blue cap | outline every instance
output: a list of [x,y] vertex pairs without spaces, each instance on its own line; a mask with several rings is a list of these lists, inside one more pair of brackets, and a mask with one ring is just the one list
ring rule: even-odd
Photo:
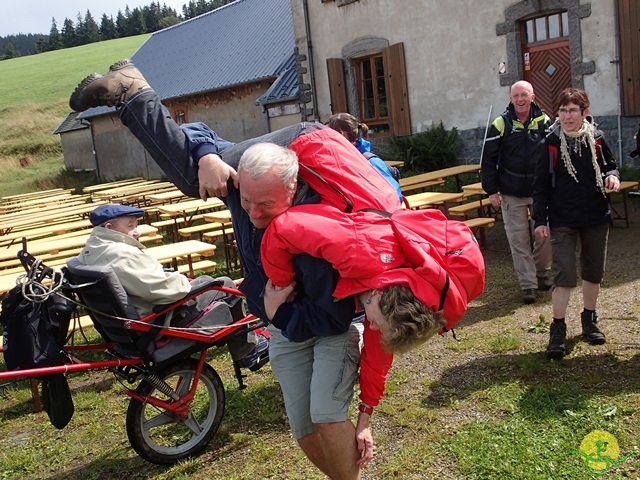
[[134,207],[117,204],[106,204],[98,207],[92,211],[89,217],[90,221],[93,226],[97,226],[116,218],[124,216],[133,216],[137,218],[144,216],[144,210]]

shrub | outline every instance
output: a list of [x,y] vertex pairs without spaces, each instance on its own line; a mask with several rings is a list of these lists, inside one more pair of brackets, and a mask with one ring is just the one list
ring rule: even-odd
[[391,137],[380,149],[381,158],[404,161],[407,169],[413,171],[431,171],[456,165],[457,155],[460,144],[457,129],[446,130],[442,122],[425,131],[406,137]]

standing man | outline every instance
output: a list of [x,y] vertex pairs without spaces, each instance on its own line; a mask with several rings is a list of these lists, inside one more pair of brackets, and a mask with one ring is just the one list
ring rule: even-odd
[[[318,202],[320,196],[297,177],[297,164],[280,151],[262,158],[258,166],[247,165],[236,173],[240,157],[249,146],[262,141],[288,147],[299,135],[326,129],[327,141],[338,139],[352,149],[337,133],[321,125],[303,123],[236,145],[221,139],[204,124],[177,125],[132,62],[125,60],[113,65],[105,76],[93,74],[84,79],[70,98],[70,107],[77,112],[102,105],[117,106],[120,119],[138,139],[170,179],[186,194],[194,197],[221,196],[232,213],[234,230],[244,270],[244,279],[239,288],[245,294],[250,312],[262,318],[267,318],[263,292],[269,287],[260,260],[260,243],[264,230],[273,218],[295,204]],[[358,328],[351,323],[356,305],[352,297],[336,302],[332,295],[339,274],[327,262],[304,254],[293,258],[296,275],[295,291],[281,290],[281,295],[295,294],[294,300],[283,305],[272,315],[270,355],[273,370],[281,386],[294,438],[310,460],[331,479],[359,480],[361,469],[373,456],[373,442],[369,425],[370,405],[360,409],[357,427],[349,420],[348,413],[360,360]],[[391,189],[389,197],[398,199]]]
[[550,119],[534,101],[535,97],[532,85],[525,81],[518,81],[511,87],[510,102],[505,112],[494,120],[489,130],[483,152],[481,170],[483,188],[488,195],[493,207],[501,209],[505,230],[510,247],[515,271],[521,288],[523,302],[527,304],[534,303],[536,299],[536,289],[549,290],[553,284],[548,275],[551,265],[551,248],[548,238],[536,238],[533,234],[530,217],[533,201],[532,199],[537,147],[540,141],[544,139],[545,131],[550,126]]

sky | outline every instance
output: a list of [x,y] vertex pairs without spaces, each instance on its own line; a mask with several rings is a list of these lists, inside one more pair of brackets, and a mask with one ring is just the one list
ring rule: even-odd
[[[152,0],[19,0],[15,3],[5,0],[0,17],[0,36],[4,37],[20,33],[29,34],[48,34],[51,28],[52,18],[55,18],[59,32],[66,18],[71,19],[75,24],[78,12],[84,17],[88,8],[94,20],[99,24],[103,13],[113,16],[115,22],[118,10],[124,11],[127,5],[132,9],[136,7],[142,7],[150,4]],[[176,10],[178,14],[182,14],[182,7],[189,0],[153,0]]]

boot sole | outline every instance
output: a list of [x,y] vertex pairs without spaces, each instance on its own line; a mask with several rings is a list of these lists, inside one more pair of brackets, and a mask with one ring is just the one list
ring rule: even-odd
[[547,351],[546,354],[547,358],[551,360],[560,360],[564,357],[566,353],[563,351]]
[[94,81],[101,77],[101,75],[97,73],[92,73],[92,74],[84,78],[78,85],[72,94],[69,101],[69,105],[71,109],[77,112],[83,111],[77,104],[78,97],[85,88]]
[[593,339],[591,340],[586,337],[583,336],[584,340],[591,345],[602,345],[606,343],[606,339],[605,338],[599,339]]
[[117,62],[110,66],[109,71],[109,72],[113,72],[121,70],[127,68],[131,67],[135,67],[133,63],[130,59],[125,59]]

